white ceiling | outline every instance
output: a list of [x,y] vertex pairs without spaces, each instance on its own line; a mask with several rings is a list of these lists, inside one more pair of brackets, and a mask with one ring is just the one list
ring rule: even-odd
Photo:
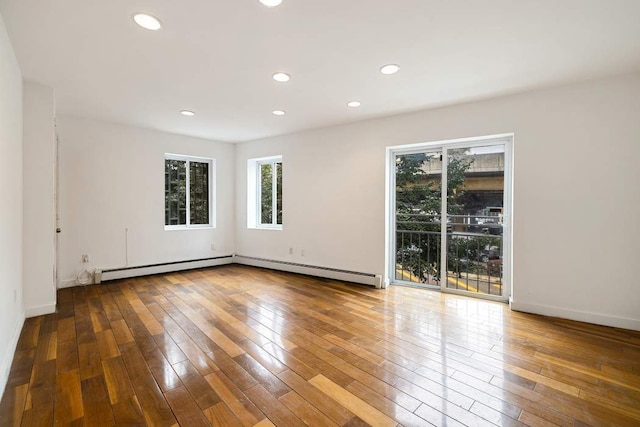
[[[597,77],[640,70],[640,0],[284,0],[280,7],[268,9],[255,0],[0,0],[0,11],[8,29],[24,78],[55,87],[58,113],[81,116],[223,141],[242,141],[488,97]],[[159,32],[146,31],[135,24],[131,15],[141,11],[157,16],[165,27]],[[398,63],[402,70],[394,76],[381,75],[378,68],[387,63]],[[292,74],[290,83],[275,83],[270,77],[276,70]],[[349,100],[360,100],[363,106],[356,109],[345,107]],[[179,115],[181,109],[193,109],[197,115],[191,118]],[[270,113],[277,108],[288,112],[281,118]]]

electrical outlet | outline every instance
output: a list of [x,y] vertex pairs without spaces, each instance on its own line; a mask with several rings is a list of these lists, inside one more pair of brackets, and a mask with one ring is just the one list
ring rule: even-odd
[[15,288],[13,294],[14,303],[18,302],[17,301],[17,291]]
[[217,250],[216,249],[216,248],[215,244],[211,244],[210,246],[210,250],[213,251]]
[[88,263],[89,261],[89,255],[87,254],[83,254],[82,257],[82,262],[84,263]]
[[289,249],[289,254],[292,255],[293,255],[293,249],[291,246]]
[[301,249],[301,256],[304,257],[305,255],[305,250],[303,249]]

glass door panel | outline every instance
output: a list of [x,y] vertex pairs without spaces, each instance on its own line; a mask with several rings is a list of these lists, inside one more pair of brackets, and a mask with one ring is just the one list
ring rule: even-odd
[[442,244],[441,238],[442,188],[442,151],[396,154],[395,161],[395,267],[395,280],[418,286],[433,286],[440,287],[441,271],[440,267]]
[[447,206],[446,221],[447,225],[446,260],[446,288],[488,295],[503,295],[503,236],[505,149],[504,145],[492,145],[450,149],[446,150],[447,166]]

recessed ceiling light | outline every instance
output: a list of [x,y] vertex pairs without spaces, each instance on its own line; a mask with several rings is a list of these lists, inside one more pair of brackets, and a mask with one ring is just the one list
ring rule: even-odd
[[347,106],[350,107],[354,108],[362,106],[360,105],[362,104],[358,101],[351,101],[347,103]]
[[187,110],[181,110],[180,113],[181,114],[185,116],[195,116],[195,113],[193,111]]
[[380,72],[383,74],[388,75],[394,74],[399,71],[399,66],[395,64],[389,64],[385,65],[380,68]]
[[273,79],[278,82],[287,82],[291,79],[290,75],[282,72],[278,72],[273,74]]
[[286,112],[282,110],[274,110],[272,113],[277,116],[282,116],[286,114]]
[[282,0],[259,0],[262,4],[268,7],[274,7],[279,6],[282,2]]
[[138,25],[146,29],[155,31],[161,29],[162,25],[158,19],[150,15],[142,13],[139,13],[134,15],[133,19]]

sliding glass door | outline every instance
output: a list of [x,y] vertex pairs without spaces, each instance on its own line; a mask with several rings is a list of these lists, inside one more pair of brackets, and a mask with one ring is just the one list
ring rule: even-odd
[[439,289],[500,299],[508,297],[510,238],[510,216],[511,136],[493,137],[389,148],[389,246],[388,277],[392,283]]
[[440,287],[440,268],[442,248],[442,196],[442,150],[403,154],[399,152],[395,157],[395,206],[396,240],[395,280],[420,286]]

